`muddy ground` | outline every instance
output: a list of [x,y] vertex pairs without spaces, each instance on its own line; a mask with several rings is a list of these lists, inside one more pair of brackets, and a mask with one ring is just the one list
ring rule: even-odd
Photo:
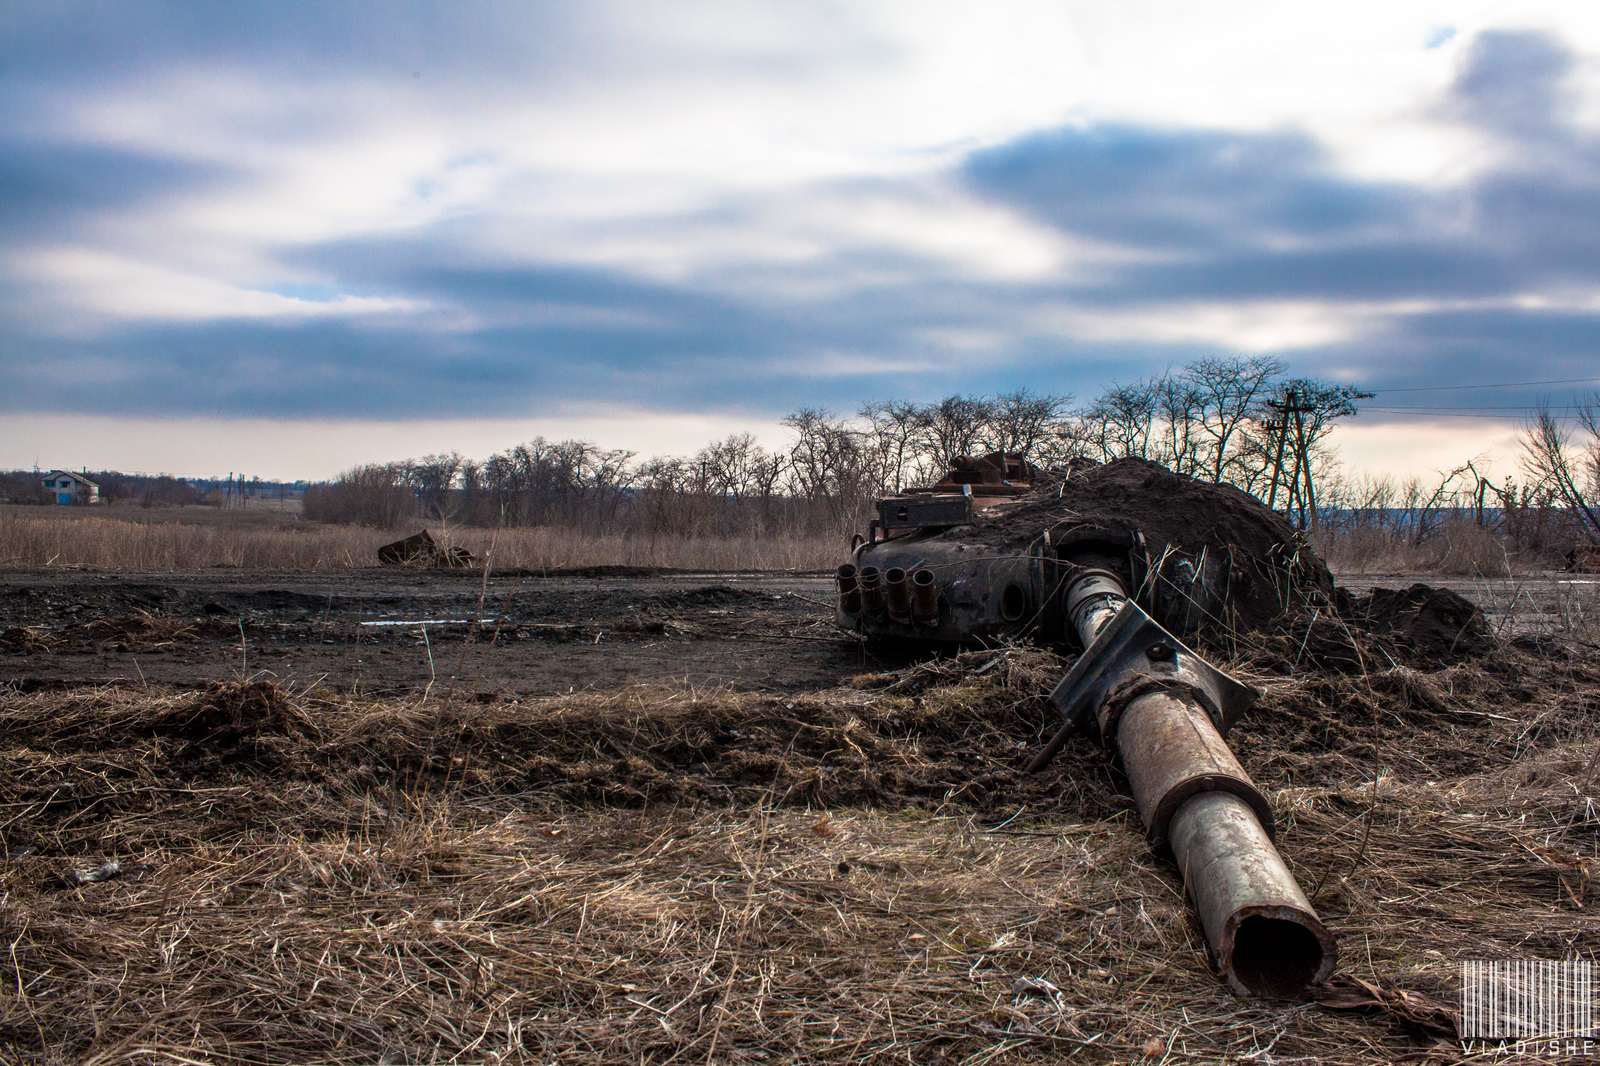
[[815,578],[694,574],[610,576],[495,573],[486,581],[472,572],[370,570],[331,575],[237,571],[165,574],[11,573],[0,579],[0,681],[29,686],[131,681],[187,686],[247,674],[374,694],[400,693],[434,683],[476,694],[543,695],[650,681],[782,691],[824,687],[874,665],[859,644],[832,626],[828,582]]
[[[576,572],[492,573],[374,570],[330,574],[225,570],[175,573],[112,573],[78,570],[0,573],[0,683],[23,689],[128,682],[194,687],[215,680],[262,677],[377,695],[402,693],[429,685],[454,686],[464,693],[536,696],[666,681],[749,691],[792,692],[830,687],[856,674],[905,664],[905,658],[884,659],[833,625],[831,580],[819,575]],[[1508,580],[1438,579],[1480,605],[1502,636],[1558,631],[1600,616],[1600,579],[1549,576]],[[1343,579],[1352,591],[1409,585],[1414,575]]]

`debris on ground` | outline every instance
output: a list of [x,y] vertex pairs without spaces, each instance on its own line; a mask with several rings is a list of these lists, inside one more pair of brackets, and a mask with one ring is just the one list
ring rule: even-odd
[[60,876],[55,883],[58,888],[75,888],[87,884],[102,882],[122,877],[134,877],[141,876],[153,868],[150,864],[129,864],[116,860],[110,860],[95,867],[74,870]]
[[1435,997],[1354,977],[1341,975],[1320,992],[1317,998],[1318,1004],[1329,1009],[1351,1011],[1372,1011],[1388,1015],[1422,1036],[1443,1041],[1454,1041],[1458,1038],[1459,1017],[1456,1011]]
[[386,566],[408,566],[461,568],[473,565],[474,559],[468,550],[459,546],[444,547],[437,543],[428,531],[424,530],[411,536],[379,547],[377,554],[379,563]]
[[12,626],[0,631],[0,649],[27,654],[52,650],[58,642],[43,626]]
[[1600,544],[1577,546],[1568,551],[1564,559],[1563,569],[1570,573],[1600,573]]

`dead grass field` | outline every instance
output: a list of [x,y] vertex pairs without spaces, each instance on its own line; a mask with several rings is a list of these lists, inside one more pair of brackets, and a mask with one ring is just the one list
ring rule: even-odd
[[1467,520],[1452,519],[1441,524],[1431,536],[1418,543],[1391,530],[1357,528],[1335,532],[1320,531],[1311,538],[1320,555],[1336,572],[1349,574],[1420,573],[1456,576],[1501,577],[1541,570],[1540,560],[1520,558],[1509,552],[1504,539],[1491,529],[1480,527]]
[[[377,546],[417,532],[417,526],[387,530],[303,522],[291,514],[266,509],[226,511],[204,508],[152,510],[125,508],[92,513],[85,509],[12,507],[0,507],[0,567],[76,566],[108,570],[189,570],[215,567],[325,571],[375,566]],[[432,527],[430,531],[441,544],[464,546],[481,559],[492,551],[493,565],[502,568],[551,569],[606,565],[714,570],[820,569],[835,566],[846,545],[819,538],[768,537],[757,540],[676,537],[646,538],[589,535],[551,527],[493,530]]]
[[[201,507],[145,508],[122,506],[93,509],[0,505],[0,567],[85,567],[107,570],[277,569],[328,572],[376,565],[376,547],[416,532],[420,525],[384,530],[306,522],[299,517],[298,502],[261,500],[242,510]],[[428,529],[441,543],[464,546],[480,558],[493,546],[495,566],[531,569],[559,569],[604,565],[709,570],[831,570],[845,552],[845,541],[814,537],[718,538],[602,536],[555,528],[483,529],[432,525]],[[1314,538],[1320,554],[1341,574],[1427,574],[1494,578],[1542,571],[1539,561],[1510,557],[1496,535],[1467,523],[1451,523],[1426,543],[1416,546],[1371,529]]]
[[1351,674],[1309,670],[1291,633],[1252,643],[1232,666],[1267,693],[1233,737],[1245,766],[1274,795],[1284,855],[1343,944],[1336,980],[1313,1004],[1239,1000],[1212,975],[1175,870],[1147,847],[1121,781],[1096,747],[1078,742],[1043,776],[1019,771],[1050,719],[1042,698],[1064,662],[1028,647],[975,652],[800,694],[649,685],[544,698],[465,697],[444,689],[386,700],[245,679],[197,691],[130,685],[7,694],[0,704],[2,862],[0,866],[0,1060],[21,1062],[650,1062],[1442,1061],[1462,1058],[1451,1020],[1459,959],[1592,956],[1600,783],[1600,667],[1584,647],[1531,638],[1491,659],[1425,671],[1402,665]]

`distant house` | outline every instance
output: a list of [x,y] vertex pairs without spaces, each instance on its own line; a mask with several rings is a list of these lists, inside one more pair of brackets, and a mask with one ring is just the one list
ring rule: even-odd
[[91,505],[99,503],[99,486],[94,482],[81,475],[62,470],[54,470],[42,477],[41,482],[43,488],[57,505]]

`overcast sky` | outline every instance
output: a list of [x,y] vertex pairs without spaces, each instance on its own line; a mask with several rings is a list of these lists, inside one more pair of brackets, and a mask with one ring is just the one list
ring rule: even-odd
[[0,464],[327,476],[352,463],[454,448],[480,455],[534,436],[580,435],[645,452],[691,450],[711,436],[746,428],[778,442],[777,419],[801,404],[851,412],[862,400],[1029,387],[1090,397],[1103,386],[1218,353],[1276,354],[1301,373],[1387,389],[1344,435],[1348,462],[1363,469],[1421,471],[1481,453],[1509,459],[1519,413],[1543,397],[1564,403],[1593,384],[1417,391],[1438,386],[1600,377],[1600,5],[1466,3],[845,3],[87,4],[9,0],[0,22]]

